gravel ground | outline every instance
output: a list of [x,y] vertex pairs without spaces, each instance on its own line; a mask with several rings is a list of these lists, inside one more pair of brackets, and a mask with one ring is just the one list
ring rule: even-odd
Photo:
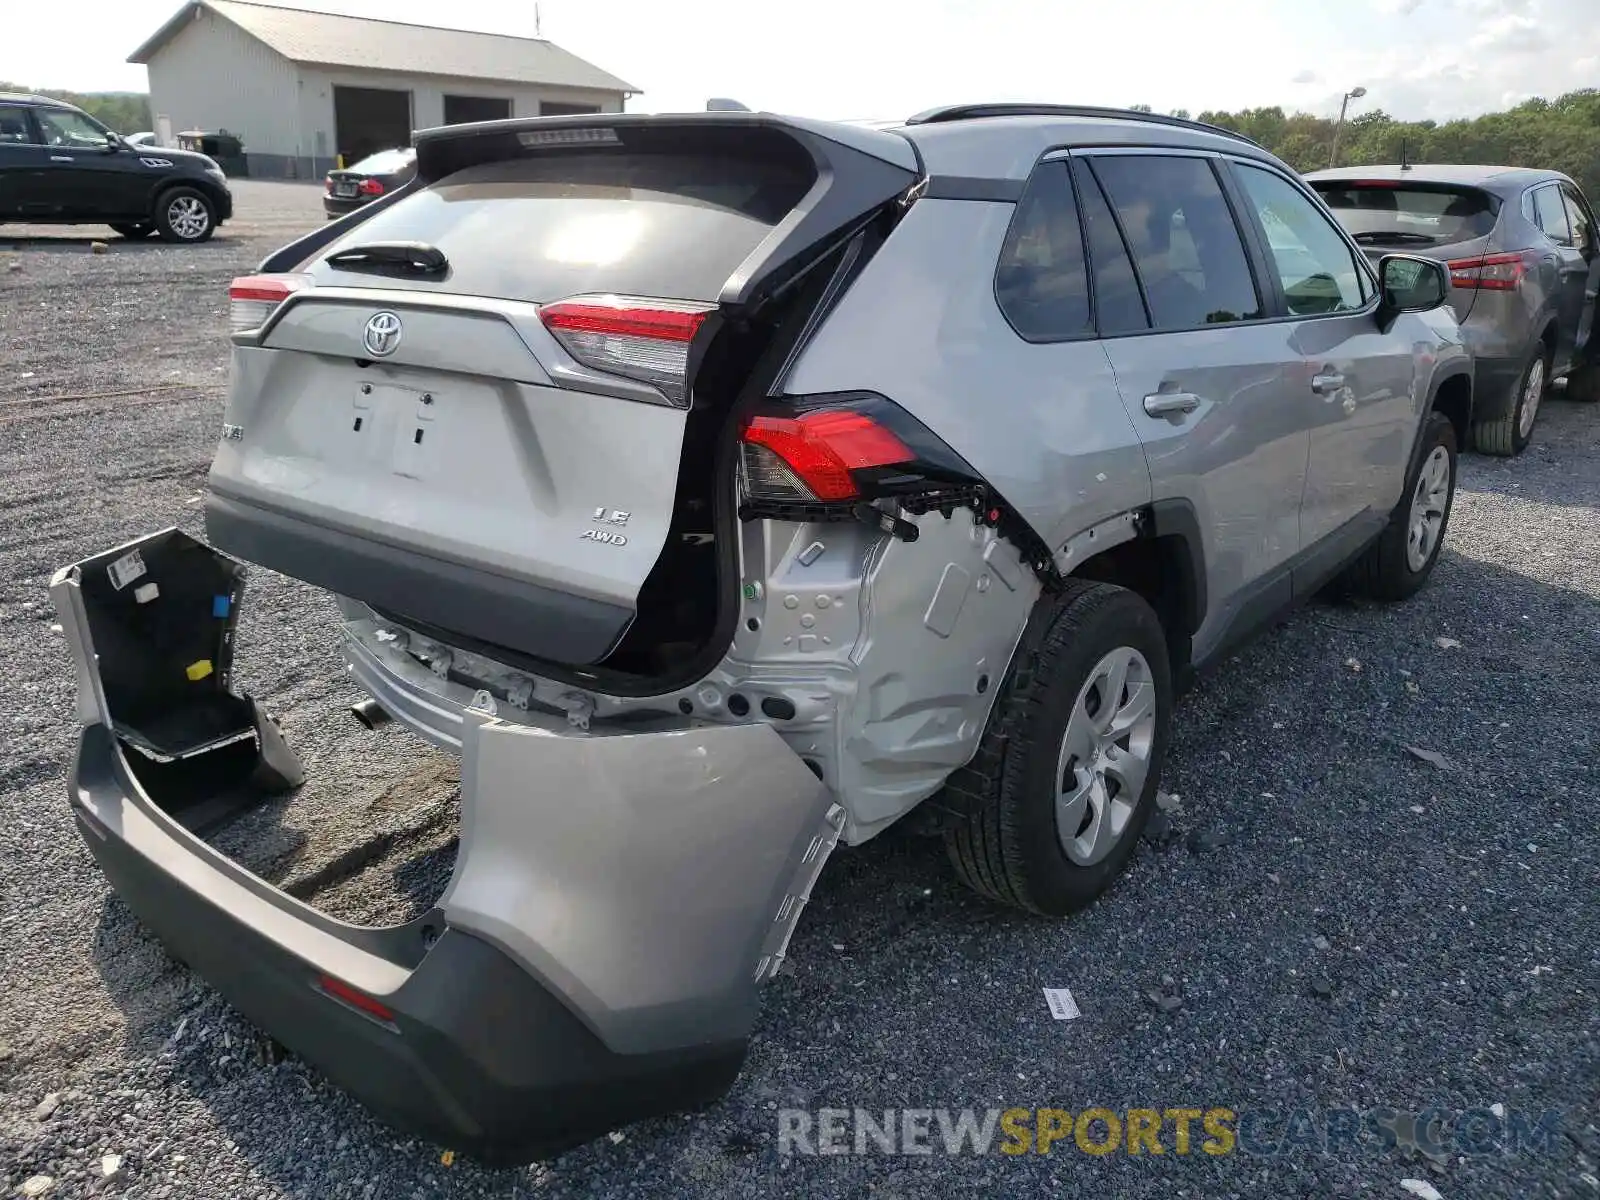
[[[771,985],[747,1067],[729,1099],[700,1114],[641,1124],[547,1165],[496,1173],[396,1136],[299,1062],[260,1062],[253,1033],[202,984],[169,960],[110,893],[69,822],[62,793],[75,733],[71,673],[44,588],[55,567],[158,526],[200,531],[199,499],[223,404],[226,281],[320,217],[314,189],[242,183],[238,219],[204,248],[111,243],[97,256],[79,230],[0,233],[0,634],[8,667],[0,691],[0,1185],[51,1176],[54,1195],[341,1197],[803,1193],[836,1197],[1093,1192],[1142,1196],[1404,1196],[1403,1179],[1425,1180],[1444,1197],[1600,1196],[1600,842],[1595,728],[1600,719],[1600,411],[1552,400],[1530,453],[1515,462],[1467,458],[1445,556],[1430,589],[1401,608],[1312,606],[1207,679],[1181,708],[1167,786],[1180,796],[1171,843],[1144,845],[1128,876],[1093,910],[1056,926],[981,904],[953,883],[935,843],[893,833],[830,864],[792,947],[794,970]],[[242,681],[276,713],[312,773],[308,788],[227,831],[226,848],[285,887],[360,920],[393,920],[436,895],[449,861],[456,794],[453,765],[391,730],[370,735],[338,714],[354,697],[338,671],[330,602],[305,587],[255,571],[239,657]],[[1079,1154],[1068,1140],[1049,1155],[782,1157],[775,1148],[779,1107],[1226,1107],[1282,1114],[1297,1108],[1465,1109],[1499,1103],[1517,1111],[1563,1110],[1562,1133],[1544,1153],[1418,1159],[1399,1153],[1185,1156],[1141,1157]],[[1071,987],[1083,1016],[1052,1021],[1041,988]],[[1169,1013],[1149,1003],[1151,988],[1183,1000]],[[1445,769],[1413,757],[1407,746],[1447,756]],[[106,1154],[121,1156],[114,1180],[100,1181]]]

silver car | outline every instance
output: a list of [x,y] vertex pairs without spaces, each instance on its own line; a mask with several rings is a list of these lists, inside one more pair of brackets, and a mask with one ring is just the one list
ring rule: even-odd
[[1555,171],[1491,166],[1398,165],[1339,168],[1305,176],[1360,245],[1375,259],[1398,249],[1445,261],[1452,276],[1451,302],[1476,361],[1478,391],[1473,436],[1474,448],[1493,454],[1516,455],[1529,444],[1542,400],[1553,382],[1565,376],[1567,397],[1587,401],[1600,400],[1600,374],[1594,368],[1592,336],[1600,277],[1600,242],[1591,205],[1573,180]]
[[[205,519],[214,549],[170,529],[64,568],[52,587],[78,666],[83,738],[70,798],[85,840],[131,908],[245,1014],[394,1123],[485,1157],[521,1159],[723,1093],[740,1069],[763,981],[776,973],[813,883],[836,842],[862,843],[911,814],[946,841],[957,876],[987,898],[1055,917],[1091,903],[1129,862],[1152,811],[1179,694],[1192,676],[1333,580],[1392,601],[1422,588],[1440,555],[1475,394],[1440,263],[1398,254],[1372,264],[1295,174],[1248,140],[1186,121],[1066,105],[945,108],[882,128],[738,112],[513,120],[418,133],[416,180],[282,251],[232,287],[233,370]],[[280,892],[193,835],[305,774],[271,721],[231,677],[244,566],[259,562],[339,596],[346,661],[365,725],[391,720],[462,759],[461,838],[452,880],[427,914],[399,928],[352,927]]]

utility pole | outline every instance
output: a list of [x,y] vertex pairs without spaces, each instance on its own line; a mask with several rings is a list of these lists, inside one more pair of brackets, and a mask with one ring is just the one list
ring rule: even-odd
[[542,29],[539,4],[535,1],[534,6],[535,34],[536,38],[542,38]]
[[1352,99],[1359,99],[1365,96],[1366,88],[1359,86],[1345,93],[1342,98],[1340,111],[1334,132],[1329,162],[1329,168],[1336,166],[1341,132],[1346,117],[1348,102]]

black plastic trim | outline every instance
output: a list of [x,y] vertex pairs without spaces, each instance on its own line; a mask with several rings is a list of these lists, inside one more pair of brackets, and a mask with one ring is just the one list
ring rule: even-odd
[[1174,537],[1183,547],[1186,560],[1184,564],[1187,581],[1182,607],[1189,633],[1197,632],[1205,620],[1208,610],[1207,565],[1203,538],[1197,514],[1191,502],[1183,499],[1170,498],[1153,502],[1149,507],[1149,535],[1158,538]]
[[407,617],[534,656],[579,664],[596,663],[607,654],[633,620],[634,610],[509,578],[312,523],[214,492],[209,493],[204,514],[209,541],[221,551],[359,601],[373,595],[406,596]]
[[921,198],[967,201],[1008,202],[1016,204],[1024,193],[1025,181],[1012,179],[943,175],[929,176]]

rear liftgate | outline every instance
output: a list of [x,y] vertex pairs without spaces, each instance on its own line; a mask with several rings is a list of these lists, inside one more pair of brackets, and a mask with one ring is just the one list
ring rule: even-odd
[[50,586],[77,669],[82,736],[68,794],[81,833],[118,893],[163,943],[255,1023],[398,1127],[490,1160],[525,1161],[591,1138],[625,1122],[700,1105],[723,1095],[739,1071],[758,1006],[757,981],[775,973],[813,883],[837,840],[845,816],[819,782],[768,725],[669,727],[609,735],[529,713],[518,724],[475,713],[463,728],[462,842],[450,885],[434,909],[402,927],[347,926],[282,893],[201,841],[195,834],[303,781],[303,770],[257,702],[232,690],[232,659],[244,568],[177,530],[166,530],[60,570]]

